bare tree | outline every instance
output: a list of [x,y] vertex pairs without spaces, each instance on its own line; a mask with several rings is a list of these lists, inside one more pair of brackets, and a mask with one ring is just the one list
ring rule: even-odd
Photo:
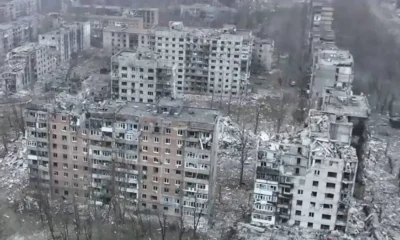
[[166,239],[167,223],[167,217],[163,211],[162,212],[158,212],[157,215],[158,223],[160,227],[161,233],[161,240],[165,240]]
[[206,203],[202,203],[198,201],[198,196],[196,193],[194,196],[194,203],[195,207],[193,209],[193,238],[196,238],[199,225],[200,222],[203,216],[204,210],[206,209],[208,200]]
[[181,204],[180,209],[180,213],[178,214],[180,214],[177,222],[178,228],[178,240],[182,240],[184,235],[185,234],[187,230],[185,226],[184,215],[183,207]]
[[5,154],[7,153],[9,149],[8,148],[10,141],[10,132],[9,134],[10,129],[9,126],[5,125],[6,124],[1,124],[0,129],[0,136],[4,150]]
[[240,160],[239,158],[240,168],[239,185],[240,187],[243,183],[244,167],[248,157],[249,151],[249,137],[246,131],[245,126],[243,121],[240,132],[238,149],[240,154]]

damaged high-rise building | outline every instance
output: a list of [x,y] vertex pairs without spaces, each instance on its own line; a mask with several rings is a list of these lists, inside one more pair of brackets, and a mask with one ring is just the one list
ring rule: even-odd
[[6,63],[0,69],[0,90],[6,93],[13,93],[24,89],[30,86],[57,68],[59,57],[58,53],[48,47],[39,45],[35,43],[28,43],[16,48],[7,54]]
[[279,134],[274,138],[264,141],[260,140],[258,145],[255,183],[253,199],[252,223],[257,225],[286,224],[315,229],[346,231],[350,206],[352,198],[362,188],[363,162],[361,150],[366,139],[366,123],[370,114],[370,109],[366,96],[353,94],[351,90],[354,78],[354,61],[350,52],[339,49],[334,42],[334,33],[332,29],[333,11],[331,1],[313,0],[311,4],[311,17],[310,50],[312,58],[312,72],[309,86],[310,96],[310,110],[304,128],[294,134],[288,135]]
[[59,52],[60,56],[60,63],[66,63],[72,58],[73,54],[86,50],[90,47],[90,24],[87,22],[76,22],[74,23],[66,24],[56,30],[51,31],[47,33],[39,35],[39,45],[47,46]]
[[151,103],[155,103],[160,98],[174,95],[174,79],[176,75],[174,68],[170,62],[160,58],[160,55],[156,53],[148,51],[126,51],[122,50],[116,54],[111,59],[111,70],[112,92],[112,97],[119,100]]
[[89,198],[100,205],[109,203],[113,197],[118,196],[125,210],[141,209],[156,213],[160,211],[171,217],[180,217],[182,213],[187,224],[193,224],[194,215],[199,221],[199,225],[206,224],[208,215],[212,212],[215,198],[216,171],[219,131],[219,111],[187,107],[180,99],[164,98],[153,104],[132,102],[128,103],[107,102],[106,104],[81,107],[77,105],[71,106],[67,103],[51,104],[30,103],[27,107],[25,119],[26,123],[27,155],[30,172],[30,183],[51,193],[52,198],[71,200],[75,198],[81,201]]
[[275,141],[259,142],[257,154],[257,161],[252,218],[252,223],[261,225],[276,224],[287,224],[316,229],[331,230],[345,230],[349,206],[348,202],[353,193],[358,160],[355,149],[350,146],[353,125],[345,116],[323,113],[311,109],[306,128],[291,138],[285,138]]

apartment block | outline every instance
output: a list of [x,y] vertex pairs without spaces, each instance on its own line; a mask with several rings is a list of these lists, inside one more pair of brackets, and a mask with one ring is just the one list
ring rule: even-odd
[[36,40],[38,33],[38,17],[34,16],[29,16],[27,17],[22,17],[15,21],[7,23],[0,24],[0,56],[4,58],[6,54],[12,50],[12,49],[22,45],[24,43],[34,41]]
[[275,47],[275,43],[273,40],[269,39],[259,39],[257,38],[254,40],[252,52],[253,50],[252,57],[253,55],[252,63],[262,67],[264,69],[268,71],[272,69],[273,60],[273,56]]
[[25,133],[27,152],[27,159],[29,170],[29,180],[31,186],[43,189],[43,191],[50,191],[51,176],[50,159],[51,155],[49,145],[49,134],[50,130],[49,125],[49,120],[50,114],[47,108],[41,104],[35,104],[31,103],[27,108],[24,118],[25,120]]
[[311,109],[308,120],[308,126],[296,137],[291,140],[285,139],[278,141],[260,142],[258,149],[257,162],[252,219],[252,223],[261,225],[276,224],[286,224],[315,229],[345,231],[349,206],[349,200],[353,194],[358,161],[355,149],[350,146],[353,126],[346,116],[324,113]]
[[0,89],[4,92],[17,92],[29,86],[39,79],[41,79],[46,73],[54,71],[56,69],[58,60],[58,55],[50,49],[44,46],[41,46],[35,43],[28,43],[16,48],[7,54],[6,63],[0,69]]
[[73,53],[77,53],[89,48],[90,46],[90,24],[87,22],[74,22],[76,23],[67,24],[63,26],[59,29],[51,31],[47,33],[39,35],[39,45],[47,46],[59,52],[60,54],[60,62],[64,63],[70,60]]
[[107,52],[113,55],[117,53],[122,50],[126,50],[149,49],[154,48],[154,40],[150,44],[150,39],[151,35],[149,30],[142,29],[134,27],[116,26],[108,26],[103,29],[103,49]]
[[177,66],[177,76],[176,89],[177,93],[202,94],[231,95],[238,95],[246,89],[250,75],[249,67],[250,67],[252,54],[253,38],[251,31],[247,31],[237,30],[235,26],[227,25],[220,29],[201,29],[185,27],[182,22],[171,22],[168,29],[159,27],[154,30],[155,37],[154,42],[154,50],[161,55],[161,58],[170,61],[172,64]]
[[9,1],[4,1],[0,3],[0,22],[7,22],[11,21],[16,20],[20,17],[39,14],[38,13],[39,9],[39,1],[37,0],[13,0]]
[[323,91],[324,87],[332,87],[351,90],[352,85],[354,78],[354,70],[353,72],[354,62],[353,57],[350,52],[345,50],[341,50],[336,47],[335,48],[323,49],[317,50],[313,57],[313,64],[310,88],[311,92],[311,97],[313,104],[317,104],[318,100],[322,97],[321,94]]
[[36,184],[38,179],[52,193],[52,197],[68,200],[75,198],[82,200],[89,198],[99,205],[110,203],[112,196],[118,196],[127,210],[139,208],[148,210],[155,213],[163,212],[173,219],[183,213],[188,225],[193,222],[193,216],[199,217],[201,226],[206,224],[208,215],[212,212],[214,203],[216,174],[216,161],[218,146],[219,112],[215,110],[186,107],[183,101],[171,98],[162,98],[156,104],[140,103],[120,103],[112,102],[102,105],[93,105],[84,109],[76,106],[74,111],[67,111],[56,108],[57,104],[40,105],[31,103],[27,108],[26,113],[28,156],[31,184]]
[[[82,20],[90,22],[91,34],[91,45],[97,47],[103,47],[103,33],[105,28],[110,27],[119,27],[124,28],[122,27],[138,29],[143,29],[143,19],[139,17],[115,16],[95,14],[86,14],[82,16]],[[107,44],[104,45],[107,46]]]
[[53,104],[44,104],[41,102],[32,102],[27,105],[25,113],[26,129],[25,136],[27,140],[28,162],[30,174],[30,184],[35,187],[41,187],[41,189],[46,190],[55,198],[59,197],[65,200],[71,200],[75,198],[78,200],[83,200],[89,197],[90,172],[89,170],[88,151],[85,145],[88,141],[84,128],[80,125],[82,120],[80,115],[55,108]]
[[111,60],[111,65],[112,97],[119,100],[152,103],[161,98],[171,96],[173,95],[173,89],[175,74],[174,70],[170,63],[160,58],[159,54],[153,52],[131,51],[126,51],[122,50],[113,56]]
[[159,9],[157,8],[138,8],[134,9],[124,9],[122,14],[129,17],[140,18],[143,20],[143,27],[147,29],[151,29],[159,24]]

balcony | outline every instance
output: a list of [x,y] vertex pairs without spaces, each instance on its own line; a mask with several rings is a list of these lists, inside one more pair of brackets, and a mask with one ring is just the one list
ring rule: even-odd
[[45,172],[49,172],[49,166],[47,165],[40,165],[39,164],[38,169]]
[[291,198],[289,199],[293,198],[293,193],[288,192],[290,193],[284,192],[280,192],[279,195],[279,197],[286,198]]
[[98,179],[111,180],[111,176],[102,174],[92,174],[92,178],[94,179],[96,178]]

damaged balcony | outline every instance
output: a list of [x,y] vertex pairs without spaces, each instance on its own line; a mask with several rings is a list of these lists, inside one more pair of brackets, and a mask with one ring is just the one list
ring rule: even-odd
[[185,169],[184,181],[187,182],[191,182],[203,184],[209,184],[209,175],[199,173],[187,172]]

